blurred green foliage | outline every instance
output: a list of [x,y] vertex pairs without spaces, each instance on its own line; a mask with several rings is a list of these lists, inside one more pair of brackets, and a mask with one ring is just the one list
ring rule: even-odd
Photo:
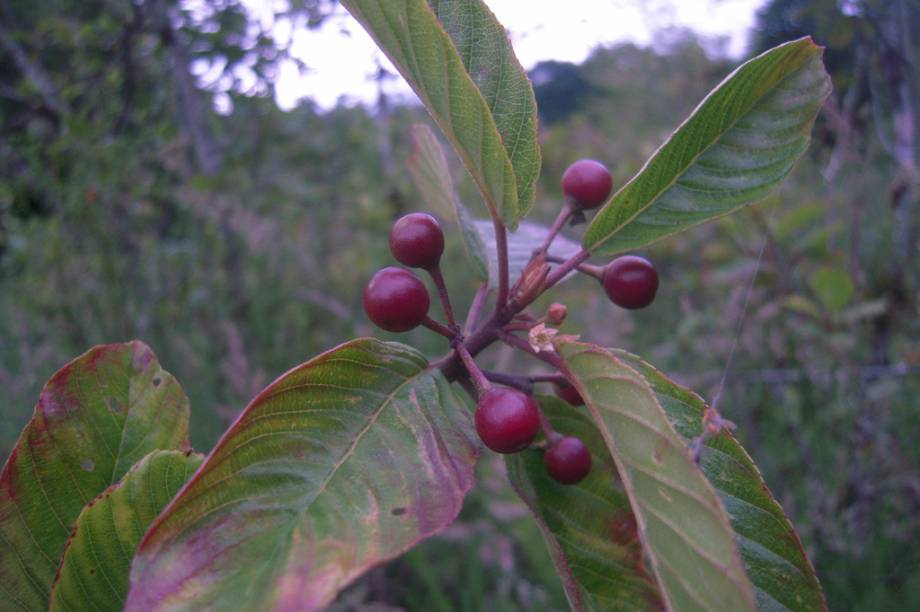
[[[35,0],[0,6],[0,417],[0,451],[5,454],[26,422],[44,380],[58,367],[93,344],[142,338],[192,397],[192,444],[205,452],[253,395],[282,371],[352,336],[376,333],[360,313],[360,290],[375,268],[390,263],[386,242],[389,225],[397,215],[424,208],[405,171],[411,123],[426,120],[420,109],[382,102],[374,109],[342,106],[323,114],[307,103],[288,113],[275,108],[271,82],[287,52],[230,0],[193,6],[164,0],[130,3]],[[920,54],[897,26],[920,32],[920,12],[912,2],[773,0],[761,13],[753,43],[755,50],[810,32],[825,46],[836,89],[816,128],[814,147],[778,193],[756,207],[648,248],[663,280],[656,304],[639,314],[617,310],[589,278],[573,279],[551,298],[569,305],[567,331],[638,353],[719,404],[800,532],[835,611],[920,608],[920,444],[920,368],[917,241],[920,189],[901,152],[905,116],[920,126]],[[611,165],[618,185],[626,181],[693,107],[733,66],[706,53],[707,44],[689,35],[670,35],[651,50],[628,45],[597,49],[582,65],[545,63],[534,70],[545,165],[533,217],[550,221],[560,203],[559,178],[571,160],[589,155]],[[566,604],[537,531],[501,476],[501,463],[485,457],[479,484],[456,527],[361,580],[341,600],[352,610],[376,602],[418,610],[564,609]],[[459,310],[467,307],[476,283],[463,265],[445,270]],[[316,26],[331,9],[327,2],[299,2],[279,16]],[[418,331],[396,337],[436,356],[446,350],[440,338]],[[499,347],[486,355],[495,367],[527,369]],[[476,189],[452,159],[462,199],[473,203]],[[208,83],[189,72],[193,63],[219,75]],[[461,261],[459,238],[450,235],[448,261]]]

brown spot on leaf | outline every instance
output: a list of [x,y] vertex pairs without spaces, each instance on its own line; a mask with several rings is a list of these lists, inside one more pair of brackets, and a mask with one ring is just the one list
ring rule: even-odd
[[162,381],[160,377],[154,377],[152,381],[154,387],[158,387],[161,383]]
[[120,414],[121,410],[121,406],[116,398],[112,397],[106,400],[106,404],[110,411],[115,414]]
[[634,514],[628,510],[623,509],[617,512],[612,520],[610,528],[611,539],[618,544],[622,546],[627,546],[638,540],[637,524]]
[[653,453],[653,458],[655,462],[660,465],[663,460],[663,456],[666,450],[669,445],[669,441],[662,436]]
[[393,516],[399,516],[404,515],[407,511],[407,509],[403,507],[392,508],[391,512]]

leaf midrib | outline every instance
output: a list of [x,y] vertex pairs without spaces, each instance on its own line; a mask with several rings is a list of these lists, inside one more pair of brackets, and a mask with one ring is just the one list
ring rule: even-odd
[[[369,416],[366,424],[355,436],[354,440],[348,448],[330,469],[328,474],[309,501],[288,522],[287,526],[279,531],[279,536],[276,543],[264,564],[265,571],[272,571],[275,558],[281,548],[288,540],[288,536],[309,512],[313,505],[325,492],[329,484],[344,464],[354,453],[363,438],[378,420],[383,412],[391,405],[397,395],[409,384],[428,373],[428,368],[426,367],[408,377],[388,394],[377,409]],[[226,503],[218,508],[212,509],[226,508]],[[233,500],[237,503],[244,500]],[[210,510],[207,514],[213,514]]]
[[[639,536],[651,558],[655,575],[662,576],[658,565],[659,561],[673,573],[668,562],[664,559],[662,555],[656,554],[654,547],[649,546],[646,520],[641,512],[634,512],[639,528]],[[582,348],[577,352],[566,357],[567,367],[570,369],[572,361],[578,358],[598,359],[609,358],[615,361],[620,368],[633,369],[629,365],[622,362],[612,354],[601,350],[586,348]],[[635,487],[623,459],[622,452],[611,452],[612,458],[617,466],[620,476],[632,505],[632,500],[635,496]],[[724,573],[725,578],[738,593],[742,599],[746,599],[743,586],[737,583],[737,578],[727,567]],[[611,450],[618,448],[614,442],[608,427],[602,427],[600,432],[606,443]],[[686,538],[682,538],[693,551],[702,557],[707,558],[707,553],[698,549],[696,543]],[[641,382],[624,376],[606,376],[602,374],[587,377],[591,379],[596,378],[618,378],[630,380],[639,386],[643,386]],[[740,560],[740,552],[734,542],[734,531],[729,528],[729,535],[733,544],[735,555],[741,564],[740,570],[744,572],[743,564]],[[651,400],[658,404],[657,395],[647,382],[644,386]],[[661,594],[670,607],[674,607],[668,589],[661,589]],[[597,410],[588,402],[586,406],[598,421],[604,422]],[[707,507],[709,513],[721,523],[718,511]],[[587,388],[579,389],[587,399],[593,397]],[[664,410],[660,405],[658,406],[667,425],[671,425]],[[647,504],[641,503],[636,497],[637,507],[646,508]],[[726,511],[724,519],[730,521]],[[710,485],[713,492],[717,496],[715,488]],[[672,427],[673,435],[679,435]],[[652,429],[653,432],[661,434],[657,429]],[[636,371],[636,376],[641,378],[641,374]],[[753,597],[753,584],[751,596]]]
[[[671,180],[648,199],[647,203],[630,216],[607,233],[600,236],[592,242],[591,248],[595,248],[599,245],[609,240],[618,232],[633,221],[661,198],[664,193],[672,188],[677,182],[697,161],[704,154],[709,150],[762,100],[769,94],[773,93],[783,82],[801,70],[809,58],[808,57],[795,69],[782,77],[755,99],[730,124],[720,131],[712,141],[702,146],[697,154],[676,172]],[[718,87],[704,98],[693,111],[672,133],[668,138],[643,165],[633,178],[612,197],[608,205],[612,205],[621,194],[625,194],[643,174],[650,165],[667,146],[687,123],[696,116],[697,112],[719,91]],[[727,85],[736,73],[731,73],[723,82]]]

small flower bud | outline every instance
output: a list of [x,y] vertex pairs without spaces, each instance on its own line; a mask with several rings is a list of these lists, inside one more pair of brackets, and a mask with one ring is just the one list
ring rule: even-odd
[[564,321],[567,315],[567,307],[563,304],[557,302],[553,302],[548,309],[546,317],[547,322],[554,325],[561,325]]

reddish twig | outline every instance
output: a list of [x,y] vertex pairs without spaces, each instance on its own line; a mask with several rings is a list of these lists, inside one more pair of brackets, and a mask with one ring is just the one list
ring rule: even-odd
[[464,328],[464,334],[467,335],[471,334],[475,328],[481,310],[484,305],[489,293],[490,289],[488,282],[483,282],[474,297],[466,317]]
[[534,254],[535,257],[541,254],[546,255],[553,241],[573,213],[574,209],[566,202],[562,207],[547,234],[542,245],[537,250]]
[[456,327],[450,328],[426,315],[425,319],[422,320],[421,325],[451,340],[453,340],[459,336],[459,332]]
[[462,343],[457,343],[455,350],[460,357],[476,389],[477,394],[479,398],[491,387],[490,383],[484,374],[479,368],[466,348]]
[[439,264],[427,270],[431,277],[437,289],[440,300],[449,326],[453,328],[457,326],[452,307],[450,303],[448,292]]

